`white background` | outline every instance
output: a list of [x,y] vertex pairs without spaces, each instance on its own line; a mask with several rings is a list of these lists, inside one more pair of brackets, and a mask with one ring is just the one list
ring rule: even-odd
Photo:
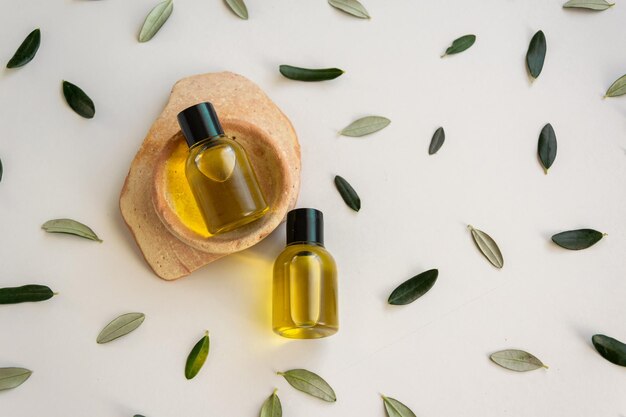
[[[0,71],[0,154],[5,170],[0,187],[0,283],[6,287],[41,282],[61,293],[48,302],[0,306],[0,366],[23,366],[35,372],[20,388],[0,393],[1,417],[129,417],[138,412],[148,417],[254,416],[276,386],[287,416],[384,416],[380,392],[403,401],[419,416],[626,416],[626,370],[601,359],[589,341],[595,332],[626,340],[626,153],[626,97],[602,100],[606,88],[626,71],[626,2],[601,13],[562,10],[562,0],[496,0],[466,1],[366,0],[372,21],[355,19],[330,7],[325,1],[247,0],[251,20],[240,21],[220,0],[176,0],[172,17],[150,43],[137,43],[137,33],[154,0],[0,0],[0,60],[5,63],[32,28],[42,28],[42,45],[35,59],[22,69]],[[181,280],[169,283],[156,278],[143,260],[120,215],[117,200],[129,165],[151,124],[163,108],[173,83],[186,75],[225,70],[235,71],[258,83],[292,120],[302,144],[302,185],[299,206],[315,206],[326,213],[326,245],[340,267],[340,333],[324,340],[289,341],[271,333],[271,264],[284,245],[284,226],[251,250],[222,259]],[[275,371],[301,367],[318,372],[335,387],[339,400],[331,405],[293,390]],[[410,306],[387,306],[387,294],[407,278],[432,267],[441,271],[434,289]],[[487,359],[490,352],[517,347],[539,356],[551,369],[519,374],[496,367]],[[143,311],[148,318],[135,333],[106,345],[96,345],[96,335],[114,316],[131,311]],[[610,234],[587,251],[569,252],[550,243],[552,233],[584,226]],[[343,68],[347,74],[329,83],[300,83],[280,77],[278,64]],[[71,217],[90,225],[105,243],[43,233],[40,224],[55,217]],[[60,93],[63,78],[80,86],[96,101],[95,119],[84,120],[70,110]],[[469,223],[489,233],[499,244],[506,260],[503,270],[494,269],[477,251],[465,226]],[[548,52],[543,74],[532,84],[523,62],[530,38],[541,28],[547,36]],[[339,137],[336,132],[356,118],[371,114],[387,116],[393,123],[382,132],[363,138]],[[186,356],[206,328],[211,332],[211,351],[205,367],[193,381],[186,381],[183,372]],[[554,126],[559,144],[557,160],[546,177],[536,157],[538,134],[547,121]],[[360,194],[364,208],[356,214],[344,205],[332,182],[335,174],[343,175]],[[477,34],[477,44],[460,55],[438,58],[454,38],[469,33]],[[437,155],[427,155],[431,134],[444,125],[447,141]]]

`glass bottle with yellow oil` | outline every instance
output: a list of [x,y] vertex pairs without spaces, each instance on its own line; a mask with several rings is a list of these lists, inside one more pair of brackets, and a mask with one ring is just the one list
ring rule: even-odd
[[324,247],[323,232],[323,215],[321,211],[310,208],[301,208],[290,211],[287,216],[287,246],[274,262],[273,289],[273,330],[279,335],[290,338],[303,339],[322,338],[336,333],[338,329],[337,288],[337,270],[335,260]]
[[269,209],[257,179],[244,148],[234,140],[225,136],[212,103],[205,102],[189,107],[178,114],[178,122],[190,148],[185,167],[186,177],[209,232],[213,235],[229,231],[245,225],[262,217]]

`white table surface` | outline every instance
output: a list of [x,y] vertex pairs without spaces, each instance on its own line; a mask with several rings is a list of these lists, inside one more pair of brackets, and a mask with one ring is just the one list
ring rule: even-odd
[[[0,71],[0,157],[5,167],[0,189],[0,282],[4,287],[41,282],[61,293],[48,302],[0,306],[0,366],[24,366],[35,373],[19,388],[0,393],[1,417],[129,417],[136,413],[150,417],[257,416],[262,402],[277,386],[285,416],[384,416],[380,393],[400,399],[419,416],[573,416],[622,417],[626,416],[626,370],[604,360],[591,347],[590,336],[601,332],[626,341],[626,136],[626,97],[602,100],[606,88],[626,71],[626,2],[599,14],[561,9],[564,0],[394,1],[366,0],[372,21],[357,20],[328,6],[325,1],[247,0],[251,20],[238,20],[220,0],[176,0],[174,14],[152,41],[140,45],[135,37],[154,0],[0,0],[0,59],[5,63],[32,28],[42,27],[42,45],[35,59],[22,69]],[[213,263],[187,278],[171,283],[156,278],[143,260],[120,215],[117,199],[129,166],[150,125],[163,108],[173,82],[188,75],[225,70],[237,72],[258,83],[292,120],[301,141],[303,171],[299,206],[315,206],[326,213],[326,244],[340,267],[340,333],[324,340],[289,341],[271,333],[271,264],[284,245],[284,226],[254,248]],[[330,405],[293,390],[275,371],[301,367],[318,372],[335,387],[339,401]],[[387,306],[387,294],[405,279],[432,267],[441,271],[434,289],[409,307]],[[488,354],[506,348],[522,348],[538,356],[551,368],[519,375],[491,364]],[[107,345],[96,345],[95,336],[110,319],[129,311],[143,311],[148,319],[135,333]],[[610,234],[592,249],[569,253],[549,242],[552,233],[588,226]],[[71,217],[89,224],[104,240],[103,244],[42,232],[40,224],[57,217]],[[326,83],[300,83],[280,77],[278,64],[344,68],[346,75]],[[60,89],[63,78],[81,86],[94,100],[98,111],[94,120],[81,119],[66,106]],[[505,255],[505,268],[497,271],[478,253],[465,226],[469,223],[493,235]],[[542,75],[531,85],[523,62],[530,38],[541,28],[547,36],[548,52]],[[393,122],[386,130],[365,138],[339,137],[336,132],[354,119],[369,114],[387,115]],[[185,357],[206,328],[212,336],[210,357],[199,375],[190,382],[183,377]],[[547,121],[555,127],[559,146],[556,162],[546,177],[536,157],[538,134]],[[344,205],[333,185],[334,174],[345,176],[360,194],[364,206],[357,215]],[[454,38],[475,32],[478,41],[469,51],[441,60],[439,56]],[[426,153],[432,133],[444,125],[447,141],[436,156]]]

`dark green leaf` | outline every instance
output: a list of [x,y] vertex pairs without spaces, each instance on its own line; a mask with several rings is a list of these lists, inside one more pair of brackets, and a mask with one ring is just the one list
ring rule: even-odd
[[498,246],[494,240],[486,233],[480,230],[476,229],[470,225],[467,227],[471,230],[472,237],[476,245],[481,252],[489,261],[493,265],[498,268],[503,268],[503,257],[501,252]]
[[549,368],[541,362],[537,357],[525,351],[514,349],[510,349],[493,353],[490,358],[493,362],[504,368],[518,372],[523,372],[535,370],[541,368]]
[[552,241],[563,248],[571,250],[579,250],[589,248],[601,240],[604,234],[592,229],[579,229],[575,230],[565,231],[552,236]]
[[597,334],[592,337],[592,343],[600,355],[611,363],[621,366],[626,366],[626,344],[623,343],[613,338],[601,334]]
[[443,127],[439,127],[435,132],[431,140],[431,142],[429,148],[429,155],[433,155],[434,154],[441,148],[444,143],[445,139],[445,133]]
[[615,97],[620,96],[626,94],[626,75],[624,75],[618,79],[610,86],[605,95],[605,97]]
[[312,82],[328,80],[334,79],[342,75],[344,71],[337,68],[313,69],[309,69],[291,66],[289,65],[280,65],[279,69],[281,74],[285,77],[294,80]]
[[432,269],[421,273],[404,282],[392,292],[388,299],[388,303],[394,305],[404,305],[409,304],[419,298],[430,290],[436,282],[438,275],[438,269]]
[[474,44],[476,40],[476,36],[472,34],[468,34],[456,39],[453,41],[450,47],[448,47],[445,53],[442,57],[449,55],[456,54],[464,51],[470,48]]
[[225,0],[227,4],[230,8],[236,15],[242,19],[247,20],[248,18],[248,11],[246,6],[243,0]]
[[526,56],[527,67],[530,74],[534,79],[538,78],[543,69],[547,48],[546,39],[544,34],[540,29],[532,38]]
[[399,401],[393,398],[387,397],[383,395],[383,400],[387,417],[416,417],[412,410],[411,410],[405,405]]
[[367,116],[355,120],[339,132],[340,135],[354,137],[361,137],[381,130],[390,124],[391,122],[388,118],[380,116]]
[[548,170],[552,165],[556,157],[557,151],[557,141],[555,133],[553,128],[549,122],[543,128],[540,134],[538,144],[538,155],[541,162],[547,175]]
[[283,376],[291,386],[298,390],[328,402],[336,402],[336,396],[334,391],[330,385],[322,378],[318,375],[305,369],[294,369],[284,372],[279,372],[276,374]]
[[63,92],[66,100],[70,107],[79,115],[85,118],[92,119],[95,114],[95,105],[88,95],[79,87],[67,81],[63,81]]
[[48,300],[56,294],[48,287],[43,285],[32,284],[34,285],[27,285],[19,287],[9,287],[0,289],[0,304],[13,304],[25,302],[34,302]]
[[360,199],[358,195],[351,185],[342,177],[337,175],[334,180],[336,187],[345,203],[352,209],[357,212],[361,209],[361,203]]
[[2,180],[3,172],[3,167],[1,159],[0,161],[0,181]]
[[108,324],[105,327],[100,333],[97,338],[97,343],[101,344],[109,342],[127,334],[135,330],[142,324],[145,319],[145,315],[142,313],[127,313],[116,318]]
[[197,342],[191,351],[187,359],[185,369],[185,377],[189,380],[195,377],[198,373],[204,364],[208,356],[209,352],[210,343],[209,334],[207,330],[204,336]]
[[146,42],[151,40],[169,18],[173,10],[173,0],[166,0],[156,5],[151,11],[150,11],[145,20],[140,31],[139,38],[139,42]]
[[11,367],[7,368],[0,368],[0,391],[5,390],[12,389],[17,387],[26,381],[31,375],[32,371],[22,368]]
[[613,3],[609,3],[605,0],[570,0],[562,6],[565,8],[581,8],[599,11],[605,10],[609,8],[615,4]]
[[273,393],[268,397],[261,408],[260,417],[282,417],[282,408],[280,400],[276,393],[278,391],[275,389]]
[[370,15],[363,5],[357,0],[328,0],[329,4],[334,7],[344,12],[356,17],[364,19],[369,19]]
[[13,56],[7,64],[7,68],[15,68],[20,67],[25,65],[33,59],[39,49],[41,37],[40,29],[37,28],[30,33],[25,39],[19,47]]
[[42,229],[49,233],[58,233],[69,234],[95,241],[102,242],[91,228],[81,223],[71,219],[54,219],[46,222],[42,225]]

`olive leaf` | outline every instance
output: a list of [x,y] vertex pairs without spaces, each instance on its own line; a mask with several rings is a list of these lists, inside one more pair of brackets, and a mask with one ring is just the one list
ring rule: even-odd
[[353,210],[357,212],[361,209],[361,203],[360,199],[358,195],[351,185],[341,176],[337,175],[334,180],[335,185],[342,198],[346,204]]
[[280,400],[276,393],[278,389],[275,389],[271,395],[267,398],[261,408],[260,417],[282,417],[282,408]]
[[330,385],[322,378],[318,375],[310,371],[303,369],[295,369],[284,372],[277,372],[277,374],[283,376],[291,386],[298,390],[328,402],[336,402],[336,396],[334,391]]
[[412,410],[411,410],[405,405],[399,401],[393,398],[387,397],[384,395],[382,395],[384,405],[387,417],[416,417]]
[[448,55],[456,54],[464,51],[470,48],[475,42],[476,36],[472,34],[468,34],[458,38],[453,41],[450,47],[448,47],[445,53],[441,56],[442,58]]
[[544,65],[547,47],[545,35],[540,29],[532,38],[529,45],[526,57],[526,61],[528,70],[533,79],[537,79],[540,74]]
[[95,113],[95,105],[89,96],[79,87],[67,81],[63,81],[63,94],[69,106],[79,115],[85,118],[90,119],[94,117]]
[[481,252],[489,262],[493,265],[498,268],[502,268],[504,263],[502,254],[498,246],[494,240],[486,233],[480,230],[474,228],[470,225],[467,226],[471,232],[472,237],[476,245]]
[[396,288],[390,295],[388,299],[388,303],[394,305],[405,305],[411,303],[429,291],[434,285],[438,276],[438,269],[431,269],[415,276],[406,281]]
[[368,116],[357,119],[339,132],[340,135],[354,137],[361,137],[378,131],[388,126],[391,122],[388,118],[380,116]]
[[13,367],[9,367],[5,368],[0,368],[0,391],[5,390],[16,388],[26,381],[31,375],[32,371],[23,368]]
[[15,68],[24,66],[34,58],[40,46],[41,34],[40,29],[38,28],[30,33],[24,40],[18,48],[11,59],[7,62],[6,68]]
[[197,342],[189,354],[186,362],[185,371],[185,377],[189,380],[195,377],[201,369],[205,362],[209,353],[210,342],[209,335],[208,331],[206,331],[204,336]]
[[613,3],[609,3],[605,0],[570,0],[563,5],[564,8],[581,8],[599,11],[605,10],[609,8],[615,4]]
[[247,20],[248,18],[248,11],[246,6],[243,0],[225,0],[225,1],[230,8],[236,15],[242,19]]
[[33,284],[17,287],[12,287],[0,288],[0,304],[14,304],[26,302],[33,302],[44,301],[49,299],[56,295],[49,287],[42,285]]
[[445,139],[445,132],[443,128],[444,127],[439,127],[435,132],[433,135],[429,148],[429,155],[433,155],[434,154],[441,148],[444,143]]
[[3,167],[1,159],[0,161],[0,181],[2,180],[3,172]]
[[552,241],[563,248],[571,250],[580,250],[588,248],[592,246],[602,239],[606,235],[598,231],[591,229],[578,229],[576,230],[565,231],[552,236]]
[[343,70],[336,68],[310,69],[286,65],[280,65],[279,68],[280,73],[285,77],[292,80],[312,82],[331,80],[341,76],[344,72]]
[[614,364],[621,366],[626,366],[626,344],[608,336],[597,334],[592,337],[592,342],[595,348],[602,357]]
[[522,350],[510,349],[496,352],[490,355],[490,359],[495,363],[504,368],[518,372],[523,372],[535,370],[541,368],[549,368],[541,362],[538,358],[531,354]]
[[364,19],[369,19],[370,15],[366,9],[359,1],[355,0],[328,0],[328,3],[332,6],[344,12],[356,17]]
[[169,18],[173,10],[173,0],[166,0],[156,5],[148,14],[143,24],[138,37],[139,42],[146,42],[152,39],[155,35]]
[[549,169],[552,165],[556,157],[557,151],[557,141],[555,133],[553,128],[549,122],[543,128],[540,134],[538,142],[538,155],[541,162],[544,168],[545,173],[547,174]]
[[102,242],[102,241],[91,228],[77,221],[70,219],[54,219],[46,222],[42,225],[42,229],[49,233],[58,233],[69,234],[81,237],[98,242]]
[[626,94],[626,75],[624,75],[618,79],[610,86],[605,95],[605,97],[615,97],[620,96]]
[[106,325],[102,331],[101,331],[96,340],[98,344],[103,344],[109,342],[125,335],[135,330],[142,324],[145,319],[145,315],[142,313],[126,313],[116,318]]

